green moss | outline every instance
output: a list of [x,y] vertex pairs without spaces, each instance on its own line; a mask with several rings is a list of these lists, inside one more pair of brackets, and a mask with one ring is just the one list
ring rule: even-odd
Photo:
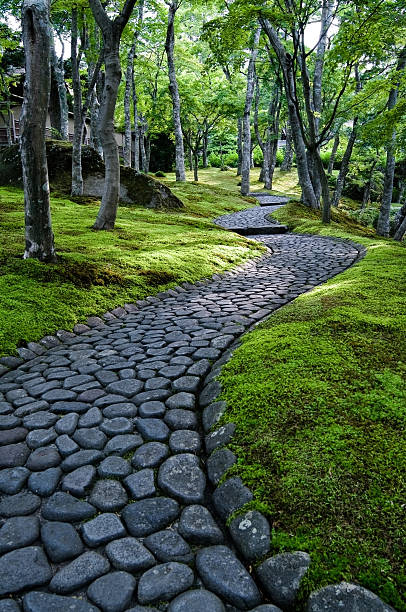
[[277,211],[278,218],[301,232],[310,232],[355,239],[367,247],[367,256],[348,270],[278,311],[268,321],[246,336],[222,374],[223,395],[230,406],[223,420],[237,423],[237,434],[231,446],[239,460],[230,472],[240,475],[253,491],[257,502],[265,504],[273,525],[272,549],[275,553],[287,550],[305,550],[311,554],[312,564],[301,591],[302,603],[313,589],[342,580],[355,581],[375,592],[399,611],[405,611],[405,521],[404,514],[406,459],[406,392],[405,388],[406,320],[404,311],[406,248],[392,241],[365,237],[365,228],[359,229],[352,222],[334,223],[329,227],[323,226],[312,212],[294,203]]

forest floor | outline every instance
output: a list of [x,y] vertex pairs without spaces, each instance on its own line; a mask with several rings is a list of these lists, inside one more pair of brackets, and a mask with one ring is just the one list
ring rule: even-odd
[[[316,214],[292,202],[275,213],[275,217],[295,232],[347,238],[366,247],[367,255],[356,265],[274,313],[271,318],[246,336],[222,374],[223,392],[229,407],[223,421],[234,421],[238,429],[231,445],[239,460],[231,472],[239,474],[255,494],[253,505],[267,513],[273,525],[272,551],[303,550],[309,552],[313,562],[302,586],[302,602],[312,589],[341,580],[353,581],[371,589],[400,612],[406,612],[405,587],[405,456],[406,394],[404,389],[406,324],[404,310],[405,246],[376,237],[373,230],[359,226],[340,211],[334,211],[332,225],[322,226]],[[71,329],[76,322],[184,281],[193,281],[226,269],[264,252],[260,245],[219,229],[211,222],[211,218],[252,205],[253,201],[239,197],[235,171],[201,170],[201,183],[177,185],[169,174],[165,181],[186,204],[185,211],[167,214],[138,208],[120,208],[116,232],[95,233],[91,228],[98,206],[76,204],[67,199],[53,199],[52,208],[56,245],[62,262],[45,268],[35,262],[23,262],[23,198],[21,190],[0,188],[0,230],[7,238],[1,246],[0,307],[1,325],[0,353],[11,353],[15,347],[61,328]],[[296,175],[276,173],[275,192],[298,196]],[[254,172],[252,191],[261,189]]]

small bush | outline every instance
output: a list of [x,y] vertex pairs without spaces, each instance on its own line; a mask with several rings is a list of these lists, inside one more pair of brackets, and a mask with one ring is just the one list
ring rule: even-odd
[[285,152],[284,149],[279,149],[277,150],[276,159],[276,167],[280,167],[284,159]]
[[220,168],[221,166],[222,165],[220,156],[213,152],[209,154],[208,159],[210,166],[217,168]]
[[329,151],[321,151],[320,153],[320,157],[322,161],[323,165],[324,168],[327,169],[331,156],[331,150],[327,150]]
[[224,164],[231,167],[236,168],[238,165],[238,154],[236,153],[230,153],[226,155],[224,159]]
[[262,150],[258,147],[254,150],[253,155],[254,166],[262,166],[263,162],[263,155]]

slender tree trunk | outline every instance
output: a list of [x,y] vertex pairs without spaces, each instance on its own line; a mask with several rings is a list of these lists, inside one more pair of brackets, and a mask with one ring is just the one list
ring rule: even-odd
[[372,186],[373,178],[373,173],[375,169],[377,162],[375,159],[370,169],[368,179],[364,189],[362,205],[361,206],[361,210],[365,209],[368,204],[370,200],[370,195]]
[[282,161],[281,167],[281,171],[290,172],[292,168],[293,158],[292,137],[291,128],[288,120],[286,127],[286,142],[283,163]]
[[339,131],[338,131],[335,136],[332,149],[327,171],[327,174],[331,176],[334,168],[334,164],[336,156],[336,155],[340,141],[340,136]]
[[138,107],[138,99],[135,85],[134,72],[132,75],[132,99],[133,105],[134,127],[134,170],[139,173],[140,170],[140,137]]
[[317,46],[316,57],[313,79],[313,103],[316,139],[318,140],[320,116],[322,108],[322,79],[325,54],[328,37],[328,32],[332,22],[334,2],[334,0],[322,0],[321,24],[319,41]]
[[402,196],[401,194],[400,202],[402,205],[400,209],[396,215],[394,226],[393,236],[395,240],[401,241],[403,238],[406,232],[406,195],[405,191],[406,183],[403,183],[402,188]]
[[151,140],[149,135],[147,131],[145,138],[145,139],[146,162],[145,171],[147,175],[149,172],[150,163],[151,149]]
[[237,149],[238,155],[237,172],[237,176],[241,176],[242,166],[242,148],[243,150],[242,137],[243,130],[242,123],[242,119],[240,116],[238,119],[238,132]]
[[69,138],[68,111],[67,94],[64,77],[64,71],[63,56],[58,58],[55,51],[53,34],[51,37],[51,75],[55,85],[56,93],[55,97],[58,103],[58,123],[54,126],[60,134],[62,140],[67,141]]
[[358,117],[355,117],[353,121],[353,126],[343,158],[340,169],[332,202],[333,206],[337,207],[342,194],[347,174],[349,169],[349,165],[353,149],[357,136],[357,129]]
[[[188,143],[187,147],[188,161],[189,170],[192,171],[193,169],[193,153],[192,149]],[[191,139],[191,134],[189,130],[189,135],[188,137],[190,141]]]
[[145,127],[144,120],[142,117],[140,122],[139,129],[139,133],[140,155],[140,170],[145,173],[146,173],[146,160],[145,137]]
[[55,262],[56,258],[51,220],[48,173],[45,142],[45,131],[50,85],[50,38],[49,5],[47,0],[24,0],[22,11],[22,20],[23,40],[26,60],[25,73],[24,101],[21,124],[21,151],[23,175],[25,211],[25,247],[24,258],[34,258],[44,262]]
[[174,23],[175,15],[179,5],[179,0],[173,0],[169,7],[167,33],[165,47],[168,62],[169,84],[169,88],[172,101],[173,118],[175,138],[176,160],[176,181],[181,182],[185,182],[186,178],[185,172],[184,151],[182,130],[180,112],[180,100],[175,68],[174,53],[175,38],[174,33]]
[[125,126],[124,143],[123,153],[124,165],[126,167],[131,167],[132,163],[132,142],[131,119],[131,113],[130,109],[131,99],[131,89],[133,81],[134,65],[134,58],[136,41],[134,41],[127,55],[127,61],[124,96],[124,122]]
[[250,190],[251,149],[251,129],[250,122],[251,108],[253,99],[255,82],[255,64],[258,51],[258,46],[262,27],[258,27],[255,33],[247,73],[247,83],[245,105],[242,126],[242,155],[241,178],[241,195],[247,195]]
[[204,129],[202,144],[203,144],[203,150],[202,154],[203,160],[203,168],[208,168],[208,131],[207,120],[205,120],[205,124]]
[[[382,201],[377,227],[377,234],[383,236],[388,237],[390,228],[390,212],[392,200],[395,165],[396,135],[396,130],[393,130],[392,136],[386,150],[386,163],[384,181],[384,185]],[[395,107],[397,102],[399,87],[399,81],[396,86],[392,88],[389,94],[388,103],[387,107],[389,111]],[[399,74],[404,71],[406,64],[406,47],[404,47],[401,52],[398,60],[397,71]]]
[[81,157],[83,134],[82,107],[82,91],[79,70],[79,64],[77,52],[78,32],[78,17],[77,8],[73,8],[71,18],[71,55],[72,77],[73,98],[74,120],[74,129],[72,155],[72,178],[71,193],[75,196],[81,196],[83,193],[83,183]]
[[193,166],[194,174],[194,181],[197,182],[198,182],[198,170],[199,160],[198,151],[196,150],[194,150],[193,154],[194,162]]
[[394,236],[394,240],[401,241],[404,237],[406,233],[406,212],[402,220],[398,226],[395,232]]

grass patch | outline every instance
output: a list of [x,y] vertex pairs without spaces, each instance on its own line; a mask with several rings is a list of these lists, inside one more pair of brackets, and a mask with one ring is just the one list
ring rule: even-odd
[[223,420],[237,423],[237,433],[231,445],[239,460],[234,469],[253,490],[256,502],[267,509],[273,525],[272,552],[304,550],[311,554],[312,564],[301,590],[299,610],[313,589],[344,580],[356,582],[373,591],[401,612],[406,610],[405,544],[406,404],[405,376],[406,318],[404,306],[406,253],[405,245],[371,236],[373,232],[356,224],[338,210],[331,226],[324,226],[313,212],[293,202],[274,214],[295,231],[350,238],[367,247],[367,256],[353,267],[278,311],[270,320],[245,337],[242,345],[222,372],[223,395],[229,407]]
[[170,183],[171,189],[185,202],[185,209],[174,212],[153,211],[138,207],[120,207],[115,231],[96,232],[91,229],[100,204],[91,199],[77,203],[67,198],[53,196],[51,202],[53,226],[59,260],[57,264],[42,264],[33,260],[21,260],[24,249],[24,226],[23,193],[21,189],[10,187],[0,187],[0,231],[3,237],[0,248],[0,355],[13,353],[17,347],[60,329],[72,329],[75,323],[86,320],[89,315],[100,315],[111,308],[140,299],[185,281],[193,282],[201,278],[227,269],[249,258],[260,255],[264,250],[260,245],[215,226],[211,220],[215,216],[245,208],[250,205],[250,201],[217,186]]

